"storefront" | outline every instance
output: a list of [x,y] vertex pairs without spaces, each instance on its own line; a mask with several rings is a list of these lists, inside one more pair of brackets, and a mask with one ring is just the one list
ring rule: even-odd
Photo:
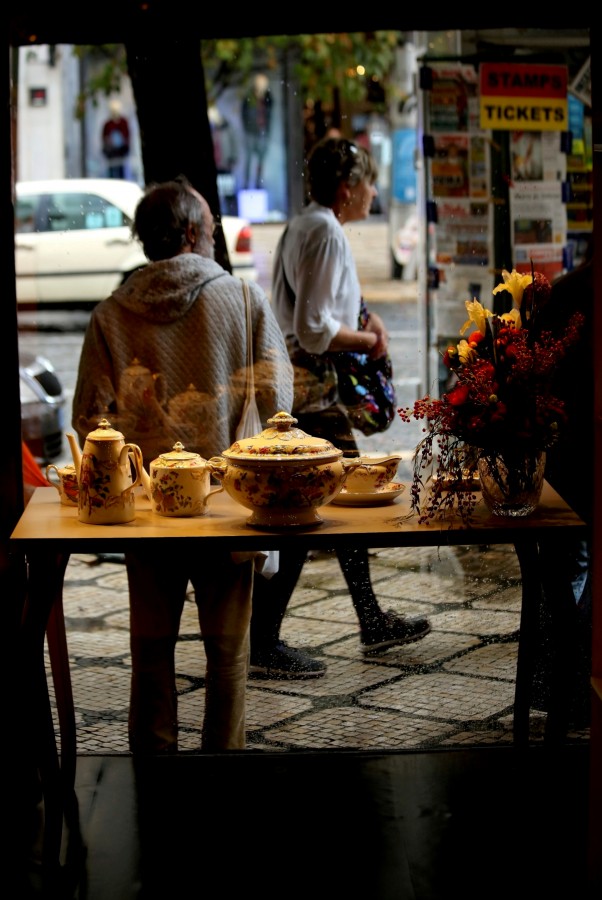
[[[23,561],[11,557],[8,551],[8,539],[22,510],[20,434],[19,422],[17,328],[14,277],[14,247],[9,240],[4,251],[4,271],[6,303],[5,327],[7,336],[1,366],[7,401],[5,418],[8,425],[3,442],[2,584],[4,596],[12,597],[11,623],[18,621],[19,604],[24,595]],[[38,4],[29,4],[26,11],[11,18],[11,40],[14,46],[30,40],[35,43],[88,43],[126,40],[130,26],[143,28],[141,21],[133,21],[135,13],[124,13],[122,4],[107,3],[101,23],[83,24],[71,8],[62,17],[59,10]],[[602,832],[601,799],[602,772],[599,767],[602,714],[600,701],[602,672],[602,638],[600,608],[602,589],[596,564],[593,678],[597,699],[594,704],[591,741],[593,765],[591,785],[592,806],[590,828],[590,864],[592,875],[600,879],[600,861],[599,850]],[[236,196],[240,205],[239,190],[252,192],[265,189],[257,185],[263,177],[263,168],[271,158],[275,169],[283,173],[268,186],[267,211],[276,210],[284,212],[281,192],[284,178],[281,141],[271,128],[280,127],[271,122],[267,144],[257,132],[236,165]],[[602,233],[602,181],[597,151],[602,144],[599,116],[594,99],[593,108],[593,232]],[[451,141],[445,141],[446,165],[439,170],[439,184],[450,190],[467,182],[461,165],[452,154]],[[602,482],[597,480],[593,487],[596,496],[595,543],[596,563],[602,558]],[[4,221],[12,226],[12,168],[6,167]],[[255,15],[237,13],[236,33],[257,34]],[[166,26],[169,36],[174,17],[158,4],[150,7],[150,13]],[[338,27],[324,10],[316,9],[311,21],[319,21],[321,29],[336,31]],[[596,263],[596,310],[602,309],[602,256]],[[599,391],[596,400],[596,448],[602,446],[600,431],[602,397]],[[380,13],[374,16],[376,26],[390,24],[396,26],[397,13]],[[203,21],[187,11],[184,25],[203,34]],[[243,127],[243,113],[236,111],[233,104],[220,111],[223,116],[240,116],[241,137],[249,136]],[[517,9],[513,17],[507,6],[503,10],[503,21],[519,21],[525,10]],[[480,12],[480,24],[489,17],[489,27],[497,26],[497,16]],[[274,95],[274,108],[283,101],[276,84],[269,83]],[[5,86],[6,109],[11,107],[11,86],[7,79]],[[528,231],[529,243],[547,243],[538,239],[543,234]],[[264,197],[243,197],[256,202],[265,216]],[[591,34],[592,57],[596,59],[597,37],[595,30]],[[224,196],[232,197],[232,183],[222,181]],[[553,23],[561,35],[565,25],[563,14]],[[594,66],[592,95],[595,99],[599,80]],[[595,323],[596,335],[602,337],[602,322],[598,316]],[[10,148],[10,120],[6,117],[6,141]],[[283,22],[280,28],[272,23],[273,33],[282,33],[286,27]],[[520,144],[520,156],[526,156],[527,142]],[[597,388],[602,382],[602,374],[598,371]],[[340,21],[340,12],[329,16]],[[466,17],[465,11],[460,11],[459,18]],[[452,27],[457,28],[463,23],[454,22]]]

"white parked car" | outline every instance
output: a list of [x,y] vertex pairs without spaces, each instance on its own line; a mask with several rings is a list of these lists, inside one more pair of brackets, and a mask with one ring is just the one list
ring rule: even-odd
[[[15,252],[17,301],[22,308],[58,305],[87,308],[104,299],[124,281],[130,273],[147,263],[141,245],[131,236],[131,226],[136,206],[144,190],[134,182],[117,179],[67,179],[61,180],[18,182],[16,187],[15,230]],[[252,229],[248,219],[226,215],[221,219],[233,274],[253,281],[257,278],[251,246]]]

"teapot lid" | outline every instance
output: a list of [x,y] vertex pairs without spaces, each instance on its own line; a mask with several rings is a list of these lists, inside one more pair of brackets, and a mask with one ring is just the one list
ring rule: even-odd
[[92,431],[87,435],[87,439],[94,441],[103,440],[123,440],[124,436],[122,433],[112,428],[111,423],[105,418],[100,420],[96,429]]
[[228,459],[272,462],[276,461],[286,463],[299,461],[337,459],[344,454],[326,439],[311,436],[295,426],[298,420],[284,411],[280,411],[268,420],[268,427],[255,436],[237,440],[222,455]]
[[150,369],[143,365],[137,357],[134,357],[130,365],[124,369],[123,374],[130,376],[146,374],[150,374]]
[[185,450],[183,444],[178,441],[173,445],[173,450],[162,453],[154,460],[153,465],[174,468],[184,468],[196,466],[206,462],[200,454]]

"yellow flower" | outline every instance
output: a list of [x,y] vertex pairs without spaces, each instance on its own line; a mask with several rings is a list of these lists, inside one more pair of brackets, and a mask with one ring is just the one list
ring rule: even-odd
[[457,346],[457,350],[460,361],[462,365],[475,361],[478,357],[478,352],[465,340],[461,340]]
[[491,317],[494,313],[483,307],[481,303],[475,299],[472,301],[465,301],[465,305],[469,318],[464,324],[460,330],[461,335],[472,325],[484,336],[486,333],[486,318]]
[[493,294],[506,290],[511,294],[515,305],[520,306],[524,291],[527,286],[531,284],[532,280],[532,275],[519,273],[513,269],[511,273],[504,269],[502,272],[503,282],[497,285],[493,290]]
[[518,309],[513,309],[508,312],[500,315],[500,320],[506,324],[513,326],[517,331],[521,329],[522,325],[520,313]]

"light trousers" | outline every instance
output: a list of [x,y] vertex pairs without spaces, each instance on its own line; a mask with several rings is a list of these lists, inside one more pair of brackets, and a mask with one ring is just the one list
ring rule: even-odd
[[205,702],[201,745],[203,750],[213,752],[245,749],[245,708],[249,653],[249,629],[253,580],[253,559],[234,565],[229,552],[213,549],[180,549],[175,546],[159,555],[149,550],[125,553],[130,599],[130,639],[132,666],[129,719],[129,742],[132,753],[145,754],[176,752],[178,745],[177,696],[175,674],[175,649],[188,583],[193,584],[201,634],[206,653]]

